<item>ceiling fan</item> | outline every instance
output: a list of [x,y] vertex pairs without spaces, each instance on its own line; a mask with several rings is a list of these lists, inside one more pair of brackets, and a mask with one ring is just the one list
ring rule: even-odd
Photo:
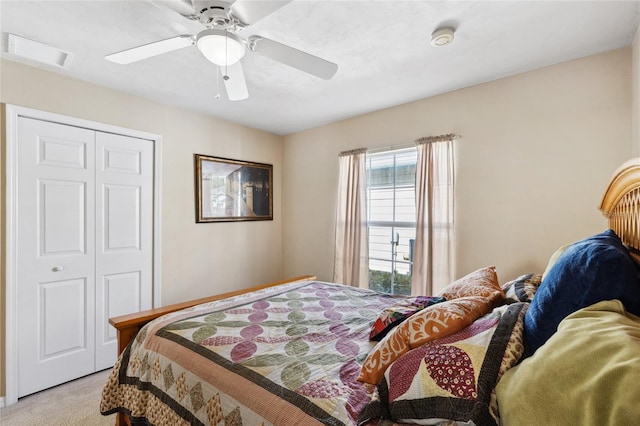
[[200,22],[206,28],[194,35],[185,34],[117,52],[106,56],[105,59],[120,64],[127,64],[172,51],[195,45],[208,60],[217,65],[222,76],[229,100],[235,101],[249,98],[246,83],[240,60],[247,50],[272,59],[325,80],[332,78],[339,68],[336,64],[291,47],[258,35],[253,35],[245,39],[238,35],[243,29],[265,17],[291,1],[221,0],[152,0],[153,2],[167,7],[188,19]]

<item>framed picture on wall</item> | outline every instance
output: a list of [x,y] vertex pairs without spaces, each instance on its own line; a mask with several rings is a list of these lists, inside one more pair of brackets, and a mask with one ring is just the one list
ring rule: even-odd
[[196,223],[217,222],[267,220],[273,220],[273,165],[195,154]]

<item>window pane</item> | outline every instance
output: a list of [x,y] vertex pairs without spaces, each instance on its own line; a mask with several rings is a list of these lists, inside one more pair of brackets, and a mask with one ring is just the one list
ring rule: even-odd
[[396,187],[395,202],[395,221],[404,222],[415,222],[415,186]]
[[398,243],[396,249],[396,259],[401,262],[408,262],[406,263],[400,263],[397,268],[398,272],[406,273],[410,273],[410,265],[413,261],[413,247],[415,240],[415,236],[416,232],[415,228],[395,228],[396,232],[399,234]]
[[[369,226],[369,255],[370,259],[383,259],[389,262],[392,258],[392,246],[391,242],[392,234],[392,229],[387,227],[377,227]],[[387,265],[385,264],[386,270],[391,271],[391,264]],[[375,268],[370,260],[370,270]]]
[[393,188],[374,188],[369,193],[369,217],[371,221],[393,221],[394,211],[394,192]]
[[396,273],[392,273],[388,271],[380,270],[372,270],[370,272],[370,289],[393,294],[410,295],[411,291],[411,279],[410,275]]

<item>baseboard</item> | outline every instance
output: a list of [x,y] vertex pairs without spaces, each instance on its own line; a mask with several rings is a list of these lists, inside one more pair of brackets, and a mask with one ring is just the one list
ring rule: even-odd
[[4,408],[5,406],[5,397],[0,397],[0,408]]

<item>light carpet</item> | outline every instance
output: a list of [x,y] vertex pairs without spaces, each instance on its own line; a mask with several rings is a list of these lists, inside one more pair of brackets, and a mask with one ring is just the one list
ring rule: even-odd
[[115,415],[103,416],[99,413],[99,408],[102,388],[111,370],[106,370],[20,399],[17,403],[0,410],[0,424],[10,426],[62,425],[67,426],[113,426],[115,422]]

